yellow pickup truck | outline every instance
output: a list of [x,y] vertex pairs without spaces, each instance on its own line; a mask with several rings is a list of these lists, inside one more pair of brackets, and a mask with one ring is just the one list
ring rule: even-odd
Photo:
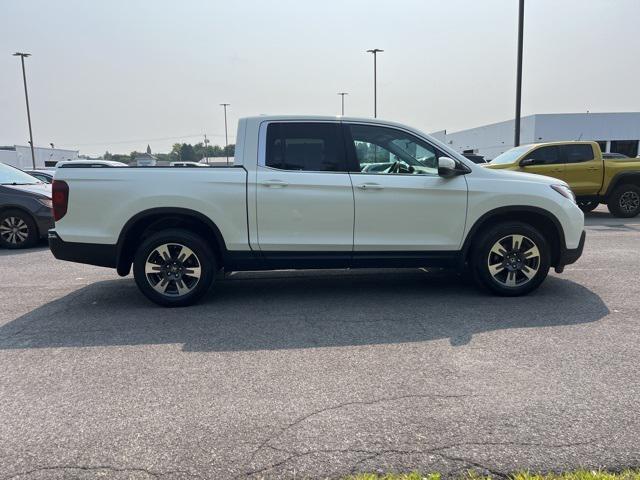
[[573,141],[571,142],[555,142],[525,145],[512,148],[493,159],[486,167],[494,169],[504,169],[544,175],[557,178],[566,181],[576,196],[577,203],[583,211],[588,212],[594,209],[599,203],[605,203],[613,216],[627,218],[634,217],[640,213],[640,158],[617,158],[603,159],[599,145],[595,142]]

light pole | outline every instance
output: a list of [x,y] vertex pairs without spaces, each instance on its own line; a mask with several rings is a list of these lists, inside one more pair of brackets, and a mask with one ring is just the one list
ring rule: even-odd
[[518,30],[517,63],[517,72],[516,95],[515,123],[514,140],[514,147],[519,146],[520,144],[520,131],[521,109],[521,98],[522,76],[523,37],[524,15],[524,0],[519,0],[519,7]]
[[375,49],[366,50],[368,53],[372,53],[374,58],[374,118],[377,118],[377,53],[383,52],[385,50],[375,48]]
[[340,93],[336,93],[341,96],[341,115],[344,116],[344,99],[345,95],[348,95],[348,92],[338,92]]
[[30,110],[28,96],[26,78],[24,58],[32,55],[28,53],[17,52],[12,55],[21,57],[22,70],[25,95],[26,104],[28,121],[29,132],[30,138],[30,144],[32,159],[32,165],[33,169],[36,169],[34,149],[32,130],[30,115]]
[[228,144],[227,123],[227,107],[231,105],[228,103],[221,103],[220,106],[223,106],[224,110],[225,130],[225,150],[227,166],[229,164],[228,149]]

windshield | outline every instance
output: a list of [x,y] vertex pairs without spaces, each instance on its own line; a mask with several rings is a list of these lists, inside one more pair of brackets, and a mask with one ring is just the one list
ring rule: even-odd
[[31,184],[38,184],[42,183],[37,179],[26,173],[16,168],[0,163],[0,184],[20,185]]
[[516,162],[514,161],[532,147],[528,145],[523,146],[515,147],[499,155],[493,159],[490,163],[493,164],[510,164]]

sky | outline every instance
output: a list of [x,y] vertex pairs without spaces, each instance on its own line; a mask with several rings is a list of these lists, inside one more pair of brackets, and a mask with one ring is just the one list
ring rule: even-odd
[[[19,50],[33,55],[25,61],[35,145],[79,149],[81,154],[124,153],[144,150],[149,143],[153,152],[167,152],[175,142],[198,143],[206,133],[213,144],[224,144],[223,101],[231,104],[228,111],[230,143],[234,142],[237,118],[260,114],[340,115],[340,91],[350,92],[345,99],[346,116],[373,117],[373,59],[366,49],[385,49],[378,56],[378,117],[404,123],[428,132],[445,129],[450,132],[508,119],[514,116],[518,0],[234,0],[106,0],[0,0],[0,145],[27,144],[28,130],[20,61],[11,54]],[[526,0],[525,15],[522,114],[598,111],[640,111],[640,0]]]

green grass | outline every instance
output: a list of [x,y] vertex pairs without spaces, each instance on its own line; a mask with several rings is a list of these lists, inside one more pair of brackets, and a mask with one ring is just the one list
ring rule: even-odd
[[[540,474],[525,472],[515,473],[508,477],[513,480],[640,480],[640,470],[629,470],[618,473],[614,473],[603,471],[578,470],[578,471],[556,474],[552,473]],[[347,477],[343,480],[441,480],[441,475],[436,473],[424,474],[413,472],[414,473],[396,474],[391,473],[383,474],[363,473]],[[467,475],[461,476],[459,480],[493,480],[493,476],[482,476],[470,471]]]

